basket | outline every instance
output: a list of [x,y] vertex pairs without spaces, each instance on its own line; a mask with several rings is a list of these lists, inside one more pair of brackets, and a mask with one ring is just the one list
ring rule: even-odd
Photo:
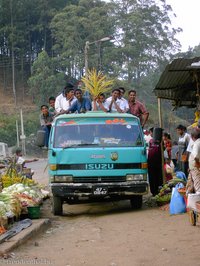
[[28,213],[28,217],[31,219],[39,219],[40,217],[40,206],[29,206],[28,208],[27,206]]
[[23,174],[31,174],[31,168],[23,168],[22,171]]

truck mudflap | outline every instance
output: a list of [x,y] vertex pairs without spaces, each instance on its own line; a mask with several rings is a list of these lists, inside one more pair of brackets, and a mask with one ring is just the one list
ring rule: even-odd
[[143,195],[148,193],[148,182],[144,181],[145,182],[131,182],[109,183],[94,183],[96,184],[88,183],[81,184],[67,183],[68,184],[62,183],[51,183],[51,189],[54,196],[65,198],[68,197],[97,197],[116,196],[114,195],[121,196]]

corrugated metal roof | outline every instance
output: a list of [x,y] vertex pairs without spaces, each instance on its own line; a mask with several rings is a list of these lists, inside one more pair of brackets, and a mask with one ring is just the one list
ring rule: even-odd
[[191,66],[192,63],[196,62],[200,62],[200,57],[196,57],[191,59],[179,58],[174,60],[169,64],[166,67],[153,91],[154,91],[155,95],[160,98],[172,100],[174,106],[178,107],[182,106],[195,107],[199,98],[197,95],[197,82],[194,76],[198,76],[200,80],[200,64],[195,65]]

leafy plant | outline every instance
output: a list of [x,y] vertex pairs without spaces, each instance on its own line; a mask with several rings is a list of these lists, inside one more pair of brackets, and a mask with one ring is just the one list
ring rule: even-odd
[[114,80],[109,80],[106,75],[105,75],[100,71],[97,72],[96,68],[91,70],[88,70],[87,75],[84,77],[82,77],[82,82],[83,82],[85,86],[83,89],[84,90],[89,92],[92,96],[97,97],[99,94],[104,93],[110,91],[114,82]]

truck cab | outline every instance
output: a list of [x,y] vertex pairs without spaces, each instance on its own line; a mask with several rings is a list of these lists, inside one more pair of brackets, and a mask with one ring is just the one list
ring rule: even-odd
[[82,114],[70,114],[58,116],[53,122],[49,140],[48,160],[49,170],[49,182],[53,196],[53,214],[62,216],[64,203],[73,204],[87,201],[114,200],[130,199],[131,205],[134,209],[142,208],[142,196],[148,193],[149,186],[147,180],[147,162],[146,145],[144,139],[143,132],[138,118],[130,114],[95,112],[89,112]]

